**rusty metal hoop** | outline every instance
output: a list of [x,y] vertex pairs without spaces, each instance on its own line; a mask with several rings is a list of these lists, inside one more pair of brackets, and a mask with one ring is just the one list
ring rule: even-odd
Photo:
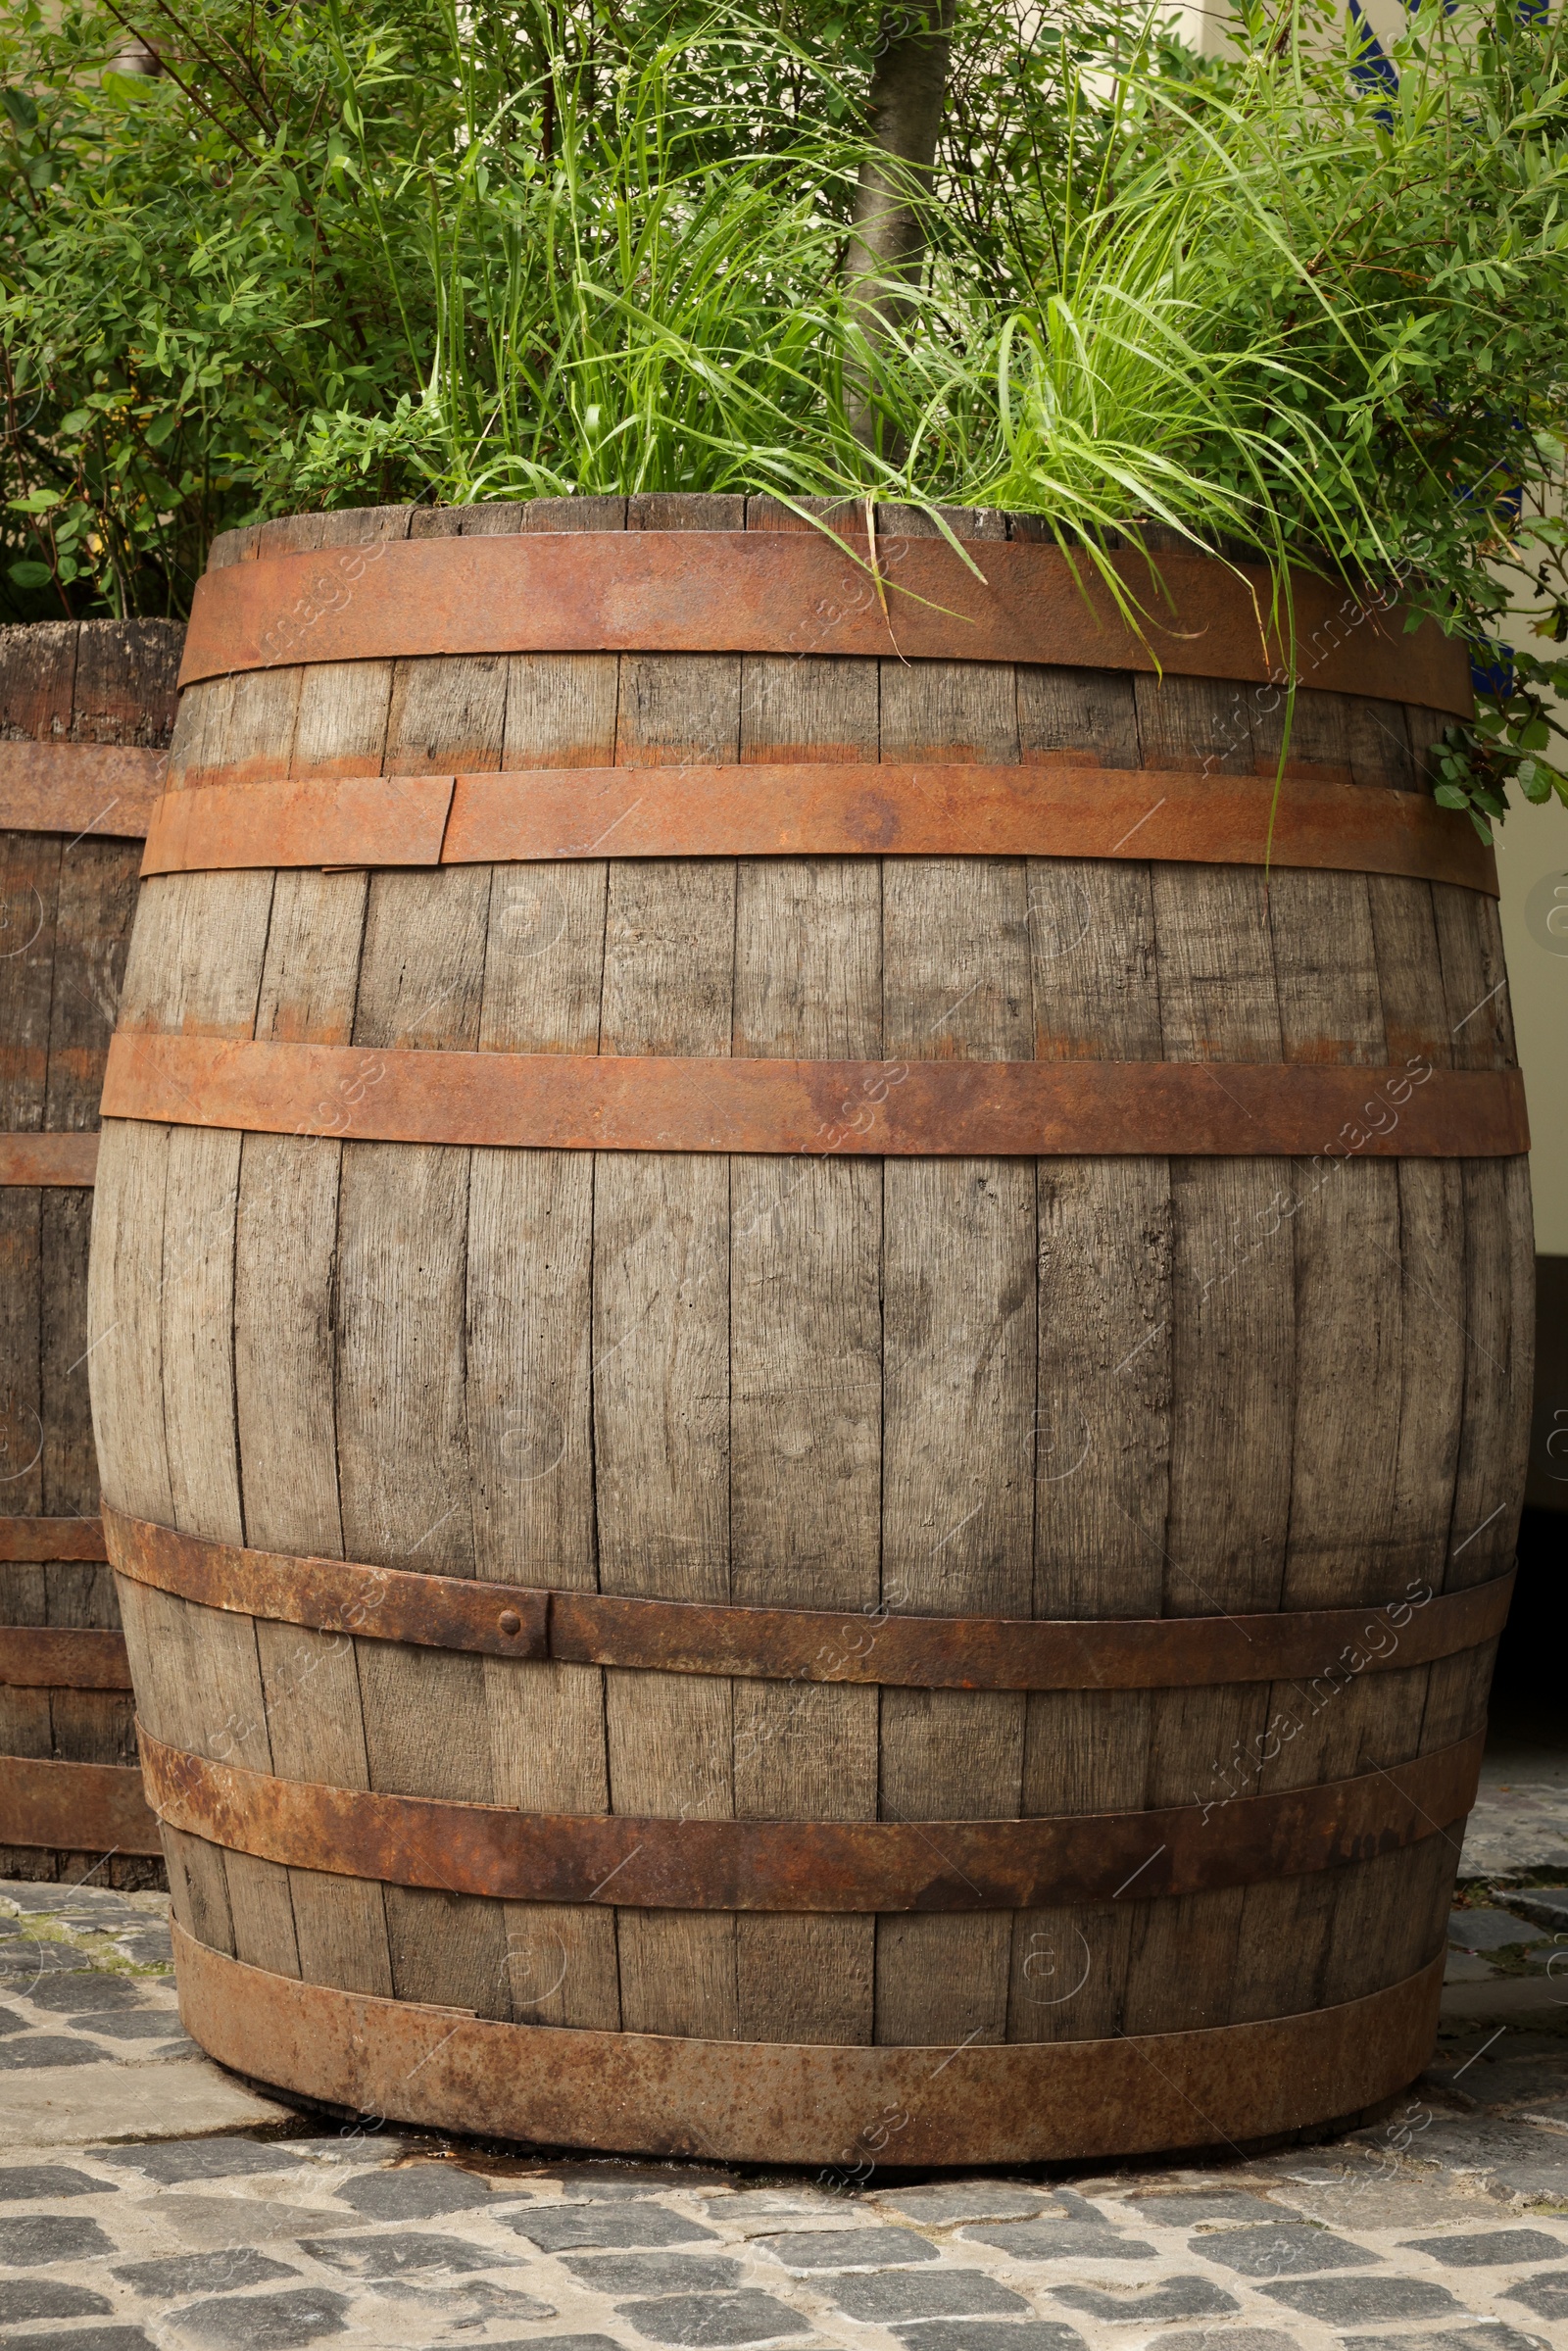
[[120,1030],[110,1048],[102,1105],[103,1117],[276,1133],[473,1147],[859,1156],[970,1156],[1125,1154],[1446,1157],[1515,1155],[1529,1149],[1523,1086],[1518,1070],[1435,1070],[1429,1061],[1384,1067],[1295,1062],[1274,1065],[1094,1061],[825,1061],[520,1053],[347,1047]]
[[1358,599],[1308,573],[1293,578],[1294,643],[1271,620],[1274,586],[1266,569],[1182,555],[1113,559],[1142,623],[1131,627],[1106,584],[1040,542],[973,542],[973,568],[939,538],[879,539],[880,595],[866,565],[817,532],[678,531],[553,533],[402,541],[263,558],[207,571],[196,586],[179,683],[281,665],[457,655],[569,652],[809,654],[1070,665],[1238,680],[1274,690],[1289,672],[1317,688],[1404,701],[1469,717],[1474,708],[1466,650],[1428,619],[1407,634],[1402,612],[1380,598]]
[[156,1818],[144,1797],[142,1773],[136,1767],[0,1755],[0,1844],[74,1852],[116,1852],[132,1856],[161,1857],[163,1849]]
[[192,2036],[216,2058],[244,2074],[364,2115],[529,2142],[664,2156],[845,2167],[858,2178],[877,2159],[910,2167],[1054,2161],[1253,2140],[1353,2113],[1404,2086],[1428,2060],[1437,2028],[1443,1955],[1403,1981],[1350,2002],[1288,2017],[1184,2032],[938,2048],[727,2042],[500,2022],[269,1974],[197,1941],[175,1921],[172,1935],[181,2016]]
[[61,833],[118,839],[144,837],[165,777],[167,754],[134,747],[59,741],[0,740],[0,830]]
[[1448,1832],[1472,1807],[1483,1746],[1480,1735],[1387,1769],[1376,1766],[1349,1779],[1180,1807],[997,1821],[768,1821],[524,1813],[504,1807],[291,1781],[167,1745],[138,1725],[144,1775],[152,1806],[167,1825],[229,1849],[311,1871],[502,1900],[666,1909],[811,1913],[958,1912],[1109,1901],[1136,1880],[1139,1900],[1299,1876],[1374,1858]]
[[1261,865],[1384,873],[1453,883],[1496,895],[1495,860],[1468,823],[1422,794],[1353,784],[1348,775],[1229,776],[1060,764],[769,763],[672,769],[611,767],[432,776],[250,776],[234,781],[226,770],[189,772],[157,806],[141,874],[298,866],[428,867],[457,863],[682,857],[905,856],[1061,857]]
[[888,1607],[828,1611],[642,1599],[581,1590],[544,1590],[225,1544],[104,1508],[104,1536],[117,1573],[200,1605],[331,1634],[491,1655],[696,1674],[894,1687],[1004,1690],[1165,1689],[1352,1675],[1419,1664],[1478,1646],[1502,1630],[1514,1574],[1439,1595],[1423,1585],[1362,1608],[1152,1619],[1024,1620],[899,1615]]

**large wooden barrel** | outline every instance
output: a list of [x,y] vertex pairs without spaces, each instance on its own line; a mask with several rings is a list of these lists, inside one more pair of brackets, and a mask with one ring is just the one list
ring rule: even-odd
[[50,623],[0,629],[0,1876],[146,1887],[164,1884],[157,1826],[142,1797],[128,1668],[101,1532],[88,1394],[86,1286],[99,1095],[129,937],[141,848],[173,724],[182,627],[153,619]]
[[1170,557],[1146,638],[1078,592],[1054,549],[993,515],[950,516],[981,579],[917,515],[881,513],[876,580],[767,501],[647,499],[320,516],[222,542],[193,611],[169,792],[155,821],[106,1100],[93,1271],[94,1409],[150,1785],[165,1825],[185,2019],[219,2058],[340,2108],[559,2144],[855,2166],[1031,2160],[1255,2137],[1359,2110],[1412,2079],[1431,2051],[1447,1905],[1508,1587],[1530,1390],[1526,1143],[1489,854],[1423,790],[1421,758],[1470,692],[1461,649],[1302,581],[1295,731],[1265,871],[1284,709],[1248,582],[1213,561]]

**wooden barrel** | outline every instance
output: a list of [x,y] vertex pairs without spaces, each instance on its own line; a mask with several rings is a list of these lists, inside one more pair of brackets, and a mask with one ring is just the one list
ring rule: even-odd
[[850,553],[762,501],[649,498],[318,516],[221,541],[192,612],[169,794],[155,823],[106,1097],[92,1308],[95,1419],[151,1788],[164,1823],[185,2020],[219,2058],[344,2109],[557,2144],[845,2166],[1009,2162],[1258,2137],[1359,2110],[1412,2079],[1431,2051],[1447,1908],[1513,1550],[1530,1372],[1526,1144],[1489,854],[1422,788],[1422,754],[1470,696],[1461,649],[1302,581],[1295,726],[1265,871],[1285,701],[1245,577],[1175,556],[1143,638],[1046,543],[993,514],[951,515],[968,563],[913,514],[843,518]]
[[87,1263],[100,1090],[129,938],[139,857],[173,724],[182,627],[160,619],[47,623],[0,629],[0,1876],[146,1887],[165,1884],[156,1824],[141,1794],[128,1666],[100,1524],[87,1378]]

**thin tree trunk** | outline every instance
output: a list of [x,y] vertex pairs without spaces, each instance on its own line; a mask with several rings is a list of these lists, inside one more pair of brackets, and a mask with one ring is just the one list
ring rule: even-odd
[[875,383],[879,354],[911,314],[911,297],[897,290],[918,279],[926,239],[922,199],[929,188],[946,97],[956,0],[896,0],[883,16],[867,109],[867,132],[875,150],[862,164],[854,207],[852,234],[845,265],[845,288],[851,316],[859,326],[869,350],[868,362],[853,368],[848,389],[850,420],[857,437],[870,446],[875,437]]

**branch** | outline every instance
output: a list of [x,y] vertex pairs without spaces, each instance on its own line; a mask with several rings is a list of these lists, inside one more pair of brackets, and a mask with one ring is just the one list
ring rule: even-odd
[[[862,162],[852,216],[853,225],[843,272],[848,307],[875,361],[908,318],[926,245],[924,201],[930,185],[946,98],[956,0],[895,0],[882,19],[867,107],[867,131],[873,150]],[[869,445],[874,433],[869,370],[860,369],[850,385],[849,412],[856,436]]]

